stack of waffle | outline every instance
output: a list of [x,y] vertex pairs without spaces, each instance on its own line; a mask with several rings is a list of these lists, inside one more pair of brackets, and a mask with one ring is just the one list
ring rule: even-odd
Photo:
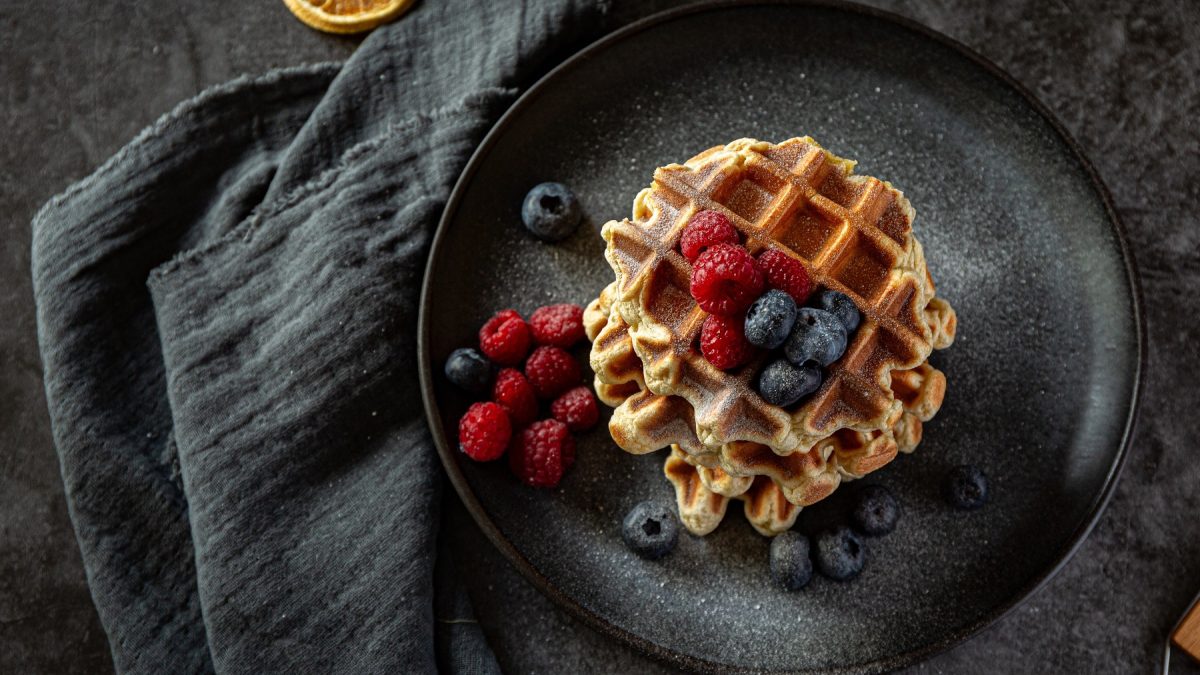
[[[603,229],[607,258],[617,277],[585,311],[597,395],[615,409],[609,427],[614,441],[629,453],[642,454],[670,446],[664,472],[674,486],[681,520],[692,533],[705,535],[719,525],[730,499],[743,500],[746,516],[758,531],[769,536],[791,528],[800,508],[829,496],[842,480],[860,477],[890,462],[898,452],[911,452],[921,440],[922,424],[938,411],[946,388],[945,376],[926,361],[932,350],[947,347],[955,337],[956,314],[936,293],[919,243],[911,234],[913,210],[902,194],[888,183],[852,173],[854,163],[831,155],[808,137],[775,144],[743,139],[705,151],[683,164],[656,169],[652,185],[636,196],[632,219],[608,222]],[[752,254],[773,247],[802,262],[815,287],[840,291],[853,299],[863,317],[842,358],[827,367],[821,388],[789,410],[765,403],[753,387],[764,364],[762,357],[727,373],[714,367],[701,355],[696,343],[705,314],[689,294],[690,265],[678,250],[678,241],[691,216],[702,210],[719,211],[736,226]]]

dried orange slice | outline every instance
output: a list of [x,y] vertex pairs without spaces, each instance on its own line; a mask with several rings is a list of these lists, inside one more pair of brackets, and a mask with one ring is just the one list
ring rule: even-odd
[[346,34],[366,31],[401,15],[412,5],[414,0],[283,0],[285,4],[298,19],[312,28],[330,33]]

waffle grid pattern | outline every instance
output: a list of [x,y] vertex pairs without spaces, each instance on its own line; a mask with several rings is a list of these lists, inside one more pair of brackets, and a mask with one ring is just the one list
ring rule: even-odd
[[[753,390],[752,381],[762,363],[753,363],[729,374],[718,370],[698,355],[693,347],[705,315],[687,291],[691,265],[674,249],[685,225],[695,212],[709,209],[724,213],[743,235],[752,254],[772,246],[803,264],[816,285],[844,292],[860,306],[864,319],[845,355],[827,371],[826,382],[795,417],[809,421],[810,441],[841,427],[875,428],[898,412],[886,386],[891,369],[915,366],[929,354],[930,335],[922,314],[931,291],[922,270],[923,256],[910,234],[911,209],[900,193],[878,179],[849,175],[850,163],[834,158],[809,139],[798,139],[776,146],[744,140],[702,154],[685,166],[673,165],[656,170],[654,187],[640,195],[635,207],[635,222],[625,221],[608,226],[609,258],[618,273],[619,288],[651,388],[684,396],[694,405],[701,430],[712,430],[715,437],[704,442],[757,441],[785,451],[807,448],[780,448],[792,426],[783,411],[766,406]],[[750,423],[735,426],[768,429],[762,436],[719,433],[740,418]],[[665,331],[642,330],[646,321],[659,323]]]

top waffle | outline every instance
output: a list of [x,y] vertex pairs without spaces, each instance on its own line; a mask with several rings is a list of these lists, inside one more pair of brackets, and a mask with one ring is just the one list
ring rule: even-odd
[[[608,222],[603,229],[607,259],[616,274],[614,308],[628,325],[647,388],[656,394],[683,398],[694,408],[697,437],[708,447],[742,440],[763,444],[783,455],[804,450],[840,429],[874,430],[888,427],[902,412],[890,386],[892,370],[913,368],[927,359],[931,349],[947,346],[953,338],[953,313],[947,304],[934,301],[934,286],[927,271],[922,249],[910,231],[914,211],[901,193],[886,182],[852,174],[854,163],[829,154],[810,138],[797,138],[775,145],[745,138],[704,152],[685,163],[656,169],[653,184],[636,197],[632,220]],[[691,216],[702,210],[720,211],[740,230],[751,253],[774,247],[803,263],[815,286],[841,291],[852,298],[864,317],[843,357],[829,367],[822,387],[791,412],[764,402],[751,385],[763,363],[754,362],[726,373],[709,364],[695,347],[705,315],[689,294],[690,264],[677,250],[678,239]],[[929,322],[926,311],[948,312],[948,321]],[[948,326],[948,331],[933,331],[930,326]]]

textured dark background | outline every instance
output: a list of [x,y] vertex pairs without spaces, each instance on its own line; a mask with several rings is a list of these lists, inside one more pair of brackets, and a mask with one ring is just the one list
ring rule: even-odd
[[[870,3],[918,20],[971,46],[1010,72],[1049,106],[1083,147],[1108,185],[1127,228],[1143,276],[1150,345],[1146,388],[1138,430],[1120,486],[1093,533],[1072,561],[1040,592],[986,633],[916,669],[921,672],[1148,672],[1154,668],[1167,630],[1200,586],[1200,462],[1196,462],[1200,369],[1200,227],[1194,214],[1200,189],[1200,7],[1192,0],[1036,0],[1006,3],[874,1]],[[137,6],[133,3],[34,3],[0,0],[0,120],[5,130],[0,150],[0,672],[104,672],[111,669],[106,640],[92,608],[63,497],[43,399],[29,271],[29,221],[42,202],[97,166],[161,114],[209,85],[282,65],[346,58],[358,41],[316,34],[297,23],[277,0],[222,4],[183,0]],[[656,671],[658,667],[567,617],[518,576],[476,530],[451,492],[445,526],[471,589],[481,622],[507,671]],[[676,2],[658,0],[615,12],[614,25]]]

